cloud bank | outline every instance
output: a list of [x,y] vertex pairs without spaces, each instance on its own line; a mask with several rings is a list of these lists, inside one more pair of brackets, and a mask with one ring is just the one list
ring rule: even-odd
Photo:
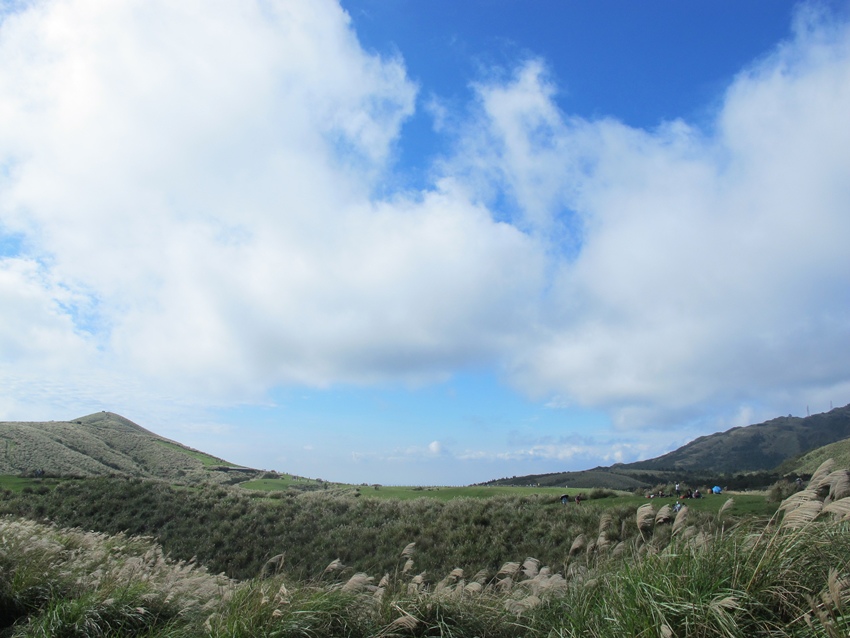
[[847,25],[803,9],[790,39],[732,80],[708,123],[663,122],[654,130],[632,129],[614,119],[585,120],[561,111],[543,59],[521,60],[507,78],[476,83],[476,101],[466,112],[440,116],[440,135],[451,136],[453,151],[432,167],[433,182],[426,190],[392,190],[394,157],[408,118],[436,107],[407,76],[403,60],[364,52],[346,14],[331,0],[296,3],[217,0],[210,2],[52,0],[7,8],[0,27],[0,235],[0,378],[8,392],[0,411],[9,418],[81,391],[107,397],[173,397],[202,406],[259,400],[275,386],[398,383],[422,384],[481,367],[496,368],[514,387],[540,400],[605,409],[623,427],[671,424],[707,415],[731,421],[811,402],[850,402],[850,184],[850,32]]

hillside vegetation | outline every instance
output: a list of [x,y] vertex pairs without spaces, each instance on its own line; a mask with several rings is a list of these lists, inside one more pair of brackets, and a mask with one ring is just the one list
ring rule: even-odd
[[[642,497],[608,497],[564,506],[556,495],[520,493],[482,497],[460,497],[445,501],[428,496],[409,500],[360,496],[352,488],[308,491],[258,492],[227,486],[181,486],[159,481],[102,477],[76,480],[36,480],[19,491],[0,491],[0,514],[12,514],[36,520],[48,519],[63,527],[78,527],[112,534],[120,532],[155,537],[170,555],[185,560],[195,557],[211,569],[239,579],[257,575],[268,558],[286,552],[290,572],[302,578],[315,573],[336,558],[365,570],[384,571],[393,568],[396,548],[415,541],[423,551],[421,569],[433,573],[456,568],[495,568],[521,552],[551,564],[560,564],[566,559],[571,542],[581,534],[594,536],[600,509],[607,510],[616,528],[610,540],[626,540],[638,530],[626,522],[637,505],[648,501]],[[768,515],[776,509],[761,494],[739,496],[739,513]],[[692,517],[713,517],[724,499],[719,497],[692,502]],[[655,507],[676,502],[672,498],[652,500]]]
[[[823,466],[805,489],[787,498],[771,521],[734,517],[735,501],[725,499],[715,513],[698,515],[688,506],[675,513],[661,500],[621,509],[580,505],[558,510],[564,516],[549,523],[564,534],[546,559],[529,553],[523,543],[539,534],[540,502],[492,500],[442,502],[424,498],[395,504],[419,515],[405,520],[414,528],[395,530],[403,536],[415,535],[435,515],[459,534],[441,545],[424,542],[373,543],[375,562],[333,560],[302,575],[291,564],[301,556],[301,545],[267,558],[257,574],[239,581],[216,575],[202,564],[176,560],[150,540],[120,534],[104,535],[8,517],[0,518],[0,631],[9,638],[75,636],[193,638],[438,636],[509,638],[617,638],[637,636],[665,638],[835,638],[850,634],[850,577],[847,560],[850,550],[850,473]],[[339,498],[318,492],[292,498],[311,503],[298,520],[273,507],[266,510],[313,537],[349,539],[393,524],[392,511],[380,508],[390,501]],[[478,516],[500,522],[497,538],[516,526],[517,536],[507,539],[508,559],[491,566],[480,549],[456,567],[422,571],[431,554],[443,552],[458,542],[481,534]],[[338,530],[325,523],[311,525],[310,513],[335,511],[350,519]],[[182,487],[182,496],[208,492],[220,502],[231,500],[237,489]],[[126,480],[127,492],[151,492],[146,481]],[[31,492],[42,497],[62,492],[63,484]],[[240,530],[256,542],[262,538],[263,528]],[[109,479],[93,479],[75,484],[108,487]],[[248,501],[233,500],[249,508],[235,519],[252,517]],[[444,556],[430,564],[452,564],[453,558]],[[63,494],[79,506],[72,490]],[[110,503],[100,501],[95,509],[103,511]],[[257,498],[256,503],[270,505],[272,499]],[[227,509],[209,514],[227,517]]]
[[799,457],[786,461],[778,468],[783,475],[811,475],[825,460],[832,459],[840,467],[850,467],[850,439],[845,439],[813,450]]
[[246,470],[253,475],[256,471],[238,467],[221,459],[205,454],[159,436],[120,416],[109,412],[101,412],[69,421],[33,422],[0,422],[0,474],[30,474],[41,472],[55,476],[100,476],[113,474],[180,481],[225,481]]

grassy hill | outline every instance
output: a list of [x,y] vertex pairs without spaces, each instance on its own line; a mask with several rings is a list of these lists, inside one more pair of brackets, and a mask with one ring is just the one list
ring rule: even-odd
[[799,475],[804,476],[812,474],[823,462],[829,459],[833,459],[838,467],[850,467],[850,439],[845,439],[813,450],[801,456],[790,459],[779,466],[778,471],[784,475]]
[[708,436],[701,437],[678,449],[656,458],[626,465],[629,469],[648,470],[712,470],[718,472],[763,471],[775,468],[788,459],[796,457],[823,446],[850,437],[850,405],[803,418],[789,416],[776,418],[765,422],[744,427],[738,427]]
[[586,488],[599,487],[624,490],[651,487],[660,483],[686,482],[692,485],[721,483],[734,489],[741,489],[767,485],[786,474],[811,474],[823,459],[834,458],[845,464],[842,446],[817,452],[821,448],[850,437],[850,404],[824,413],[802,418],[787,416],[744,427],[738,427],[708,436],[701,437],[682,447],[656,458],[633,463],[594,468],[586,471],[554,473],[507,478],[490,481],[486,485],[518,485],[565,486]]
[[68,421],[34,422],[0,422],[0,474],[30,474],[42,470],[46,475],[69,476],[99,476],[117,474],[141,478],[158,478],[181,482],[202,480],[225,481],[238,474],[255,472],[247,468],[240,468],[226,461],[192,449],[155,434],[125,418],[109,412],[100,412]]
[[[825,457],[836,458],[843,463],[846,455],[837,447],[817,453],[811,451],[850,437],[850,409],[849,405],[805,418],[784,417],[699,438],[683,447],[654,459],[580,471],[521,476],[488,481],[485,485],[538,486],[585,489],[599,488],[631,491],[680,482],[695,486],[720,484],[733,490],[770,485],[784,474],[810,474]],[[0,474],[25,475],[41,470],[51,476],[101,476],[115,474],[141,478],[155,478],[179,482],[237,482],[259,477],[256,470],[238,467],[228,462],[161,437],[114,413],[102,412],[63,422],[0,422]],[[307,489],[325,486],[312,483],[286,486]]]

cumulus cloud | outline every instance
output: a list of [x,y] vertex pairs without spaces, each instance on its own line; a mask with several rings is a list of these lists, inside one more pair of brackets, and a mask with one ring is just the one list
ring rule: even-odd
[[[458,367],[494,360],[524,320],[543,259],[525,235],[510,225],[495,223],[487,210],[470,202],[448,182],[423,193],[400,194],[385,202],[371,196],[389,169],[401,124],[412,112],[417,88],[406,78],[403,62],[363,53],[345,14],[335,2],[188,4],[70,0],[34,3],[4,18],[0,41],[0,114],[4,122],[0,145],[5,172],[0,193],[4,228],[27,236],[35,256],[66,289],[88,300],[97,327],[89,342],[155,382],[203,397],[257,395],[276,383],[366,383],[398,378],[421,381],[445,377]],[[78,332],[73,312],[65,317],[67,334]]]
[[635,130],[613,120],[588,121],[566,116],[553,107],[553,89],[540,62],[529,61],[504,85],[479,87],[482,120],[476,136],[466,139],[456,163],[485,186],[478,193],[487,201],[495,190],[512,199],[531,228],[548,228],[561,219],[577,247],[556,263],[549,293],[526,347],[514,350],[508,358],[513,381],[532,394],[561,396],[563,403],[604,407],[624,426],[686,420],[705,409],[738,411],[746,402],[798,407],[813,391],[847,398],[848,378],[850,254],[842,244],[850,231],[848,214],[850,149],[850,38],[846,24],[836,27],[805,11],[799,16],[793,39],[735,78],[722,101],[712,127],[700,130],[682,121],[665,122],[653,131]]
[[[0,232],[26,238],[20,253],[0,261],[0,345],[8,370],[25,360],[44,372],[57,363],[101,370],[102,384],[119,369],[152,394],[166,391],[203,403],[254,400],[276,385],[434,381],[462,369],[496,365],[520,389],[538,398],[605,409],[623,426],[685,421],[706,410],[732,420],[761,403],[783,408],[809,397],[850,399],[850,253],[847,249],[850,193],[850,36],[847,26],[803,11],[793,38],[733,80],[708,128],[672,120],[651,131],[632,129],[613,119],[584,120],[557,108],[557,90],[541,60],[523,61],[510,78],[476,84],[477,101],[465,120],[432,96],[437,129],[456,138],[455,152],[434,167],[435,183],[420,192],[385,193],[403,123],[414,113],[418,88],[407,78],[403,61],[363,52],[346,14],[331,0],[297,3],[44,0],[15,7],[1,17],[0,54]],[[533,454],[573,454],[553,447]]]

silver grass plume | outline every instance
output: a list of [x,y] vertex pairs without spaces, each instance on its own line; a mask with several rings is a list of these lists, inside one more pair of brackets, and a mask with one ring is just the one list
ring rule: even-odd
[[535,558],[529,557],[522,563],[522,571],[526,578],[531,579],[537,575],[539,571],[539,565],[540,561]]
[[685,527],[688,515],[688,507],[683,505],[677,513],[673,523],[672,534],[676,535],[682,532]]
[[826,460],[816,469],[809,482],[809,488],[817,490],[819,489],[821,481],[827,477],[831,472],[835,462],[832,458]]
[[812,500],[799,506],[794,510],[786,512],[782,520],[781,526],[784,528],[794,529],[798,529],[813,521],[820,513],[823,508],[823,502],[816,500]]
[[569,553],[570,556],[573,556],[579,553],[585,548],[586,544],[586,539],[584,535],[580,534],[573,542],[570,548]]
[[652,504],[648,503],[639,507],[636,513],[636,520],[638,528],[642,533],[651,529],[654,521],[655,515]]
[[825,513],[830,513],[843,520],[850,518],[850,497],[846,497],[834,501],[825,506],[822,511]]
[[821,481],[821,486],[829,485],[829,492],[825,499],[825,503],[829,503],[850,496],[850,473],[846,470],[837,470],[829,474],[825,479]]
[[349,592],[359,592],[363,590],[375,580],[371,577],[364,573],[355,573],[342,587],[342,591]]
[[663,524],[672,522],[673,518],[673,514],[672,507],[668,504],[666,504],[660,508],[656,514],[654,520],[655,525]]
[[508,576],[513,576],[518,572],[520,568],[520,564],[517,562],[505,562],[500,569],[497,575],[501,575],[504,574]]

